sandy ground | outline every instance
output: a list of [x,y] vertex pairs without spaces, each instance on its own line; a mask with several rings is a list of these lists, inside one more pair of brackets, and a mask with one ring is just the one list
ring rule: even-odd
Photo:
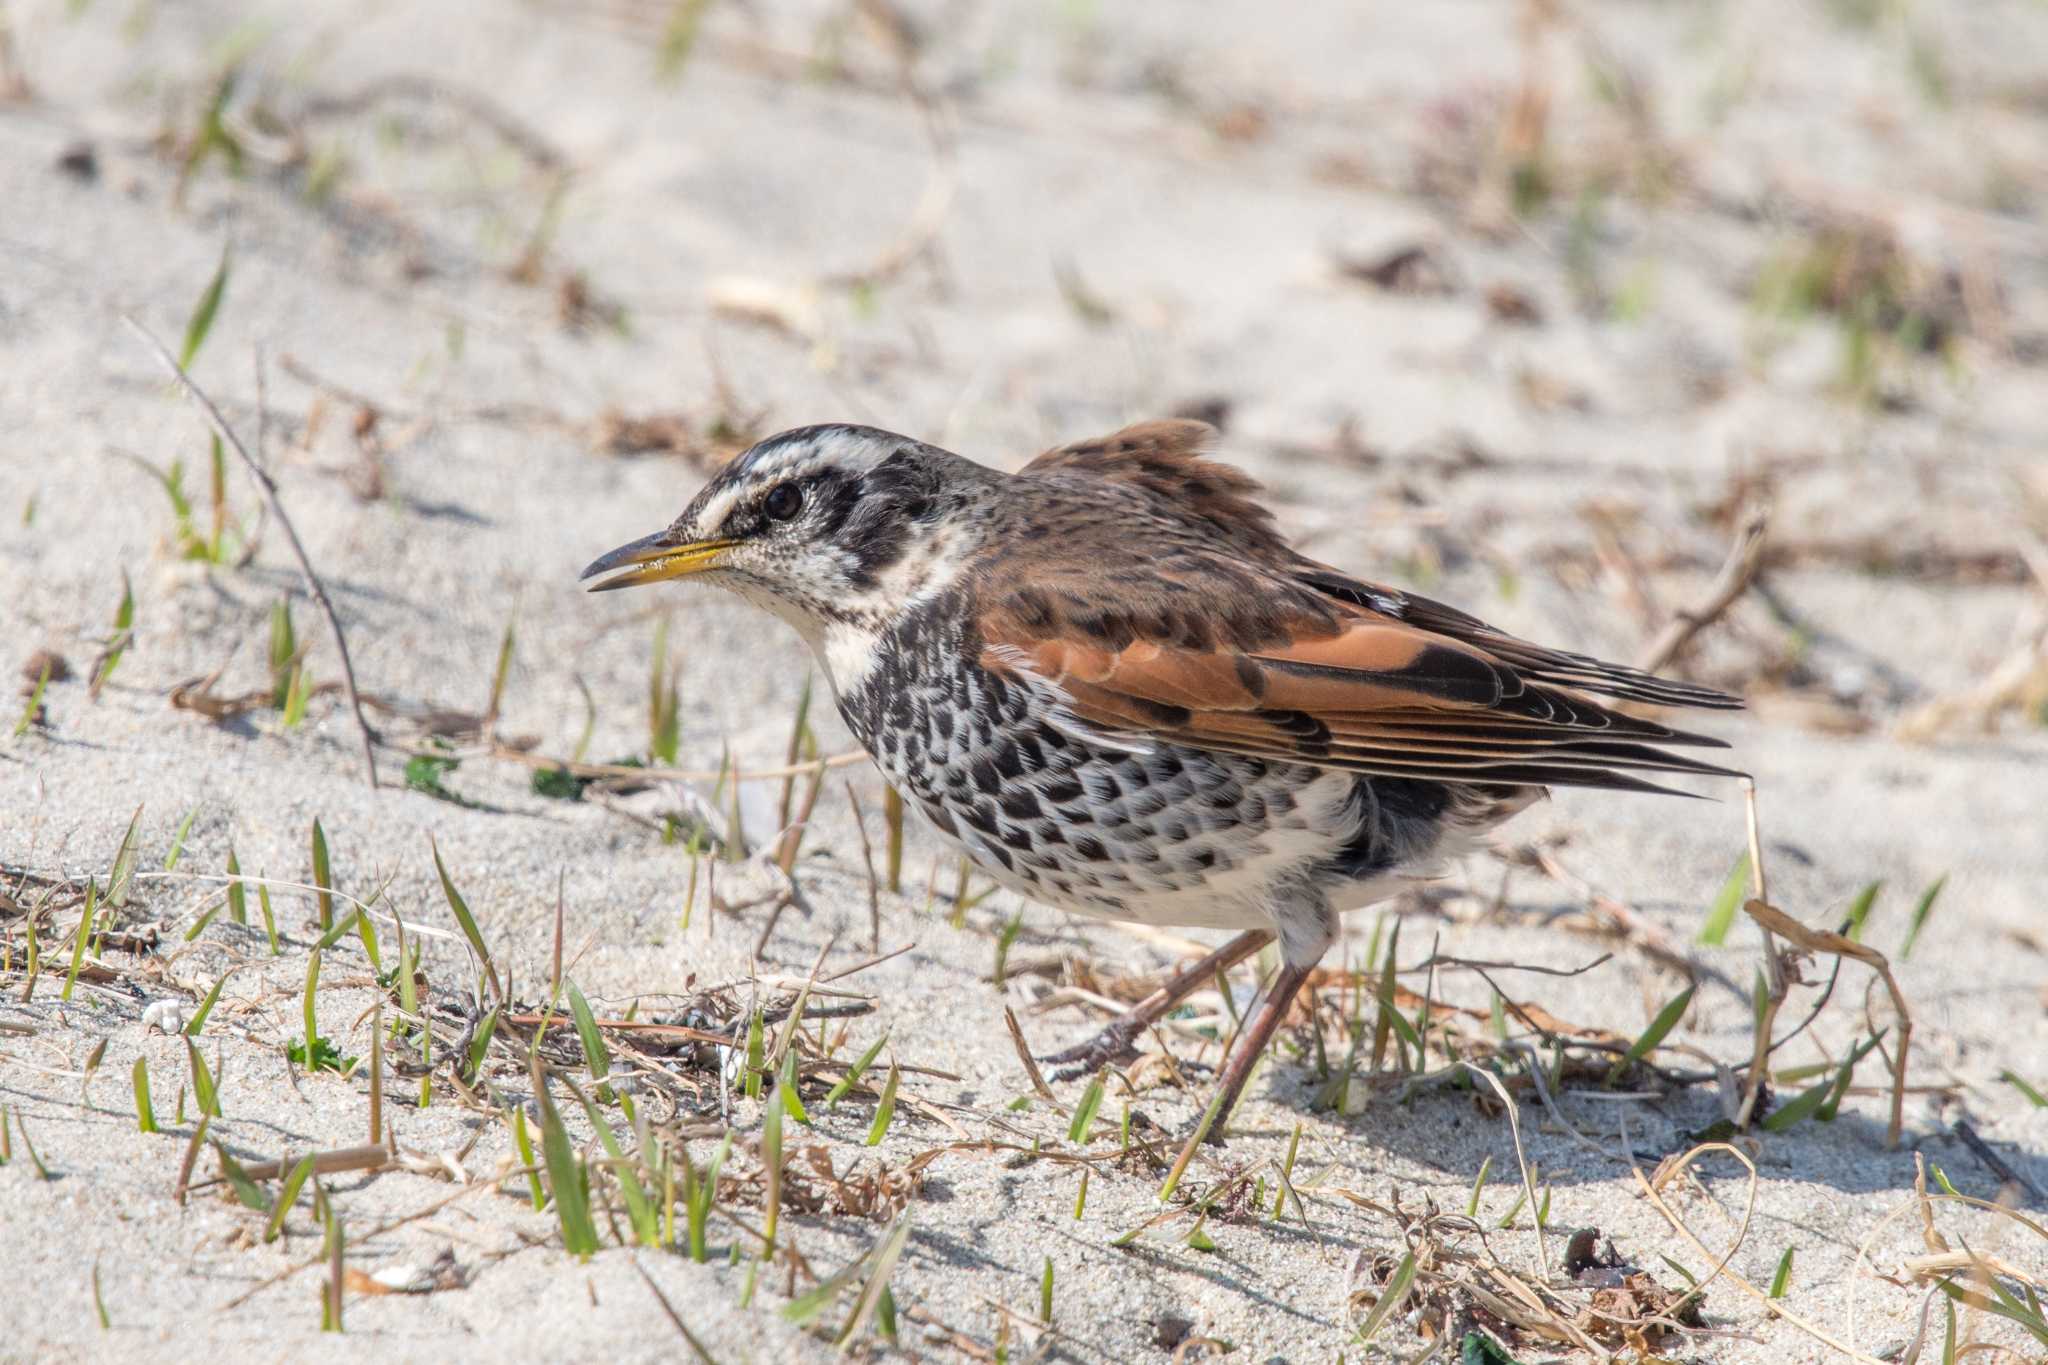
[[[2002,1072],[2048,1089],[2048,837],[2040,665],[2048,359],[2048,13],[2037,4],[1838,4],[1301,6],[1286,25],[1244,6],[934,6],[891,24],[887,7],[708,6],[693,31],[658,4],[476,6],[15,3],[0,10],[0,616],[9,676],[40,648],[69,660],[38,725],[0,744],[0,1102],[17,1126],[0,1180],[0,1358],[81,1360],[211,1348],[237,1359],[670,1359],[686,1351],[635,1264],[720,1362],[829,1356],[777,1312],[806,1274],[726,1265],[733,1228],[713,1220],[714,1264],[614,1245],[580,1265],[512,1179],[506,1125],[441,1088],[425,1110],[395,1078],[384,1111],[418,1169],[333,1177],[349,1266],[368,1271],[454,1254],[467,1288],[346,1300],[346,1336],[320,1333],[318,1236],[303,1205],[278,1242],[216,1186],[173,1198],[194,1117],[183,1042],[143,1027],[150,1001],[193,1002],[236,964],[202,1039],[226,1112],[209,1130],[246,1162],[367,1141],[365,1078],[288,1077],[313,908],[280,891],[283,955],[221,915],[188,942],[226,862],[303,882],[317,816],[341,887],[429,931],[428,981],[450,1001],[469,988],[428,845],[436,842],[521,999],[544,995],[559,885],[572,975],[605,1016],[667,1017],[708,986],[772,1003],[776,982],[870,958],[868,892],[847,784],[879,846],[881,785],[865,764],[836,770],[796,865],[805,896],[752,961],[763,910],[713,911],[684,848],[617,810],[536,795],[524,767],[465,748],[449,801],[397,785],[417,724],[385,718],[384,787],[368,790],[347,709],[323,694],[295,730],[267,707],[217,723],[168,704],[174,686],[221,670],[219,695],[264,688],[271,605],[288,595],[317,681],[338,669],[274,524],[246,566],[183,560],[154,466],[181,459],[202,534],[209,519],[206,431],[117,322],[127,310],[174,345],[226,248],[231,281],[193,371],[264,455],[346,625],[361,686],[412,711],[483,708],[505,623],[519,632],[499,729],[567,755],[594,700],[593,759],[642,754],[655,618],[667,614],[686,768],[778,765],[808,662],[783,628],[707,593],[586,598],[574,575],[596,553],[666,523],[703,478],[704,458],[606,453],[627,418],[686,449],[818,419],[870,420],[1012,466],[1042,446],[1199,403],[1228,404],[1224,453],[1265,477],[1285,524],[1322,558],[1433,592],[1532,637],[1627,659],[1709,582],[1745,498],[1770,502],[1773,557],[1683,667],[1754,702],[1721,732],[1758,779],[1771,898],[1804,922],[1834,924],[1861,885],[1883,879],[1866,938],[1895,957],[1921,889],[1948,879],[1901,978],[1917,1023],[1902,1150],[1886,1150],[1882,1065],[1866,1061],[1837,1121],[1757,1135],[1755,1209],[1728,1269],[1763,1286],[1790,1247],[1789,1310],[1865,1353],[1908,1341],[1927,1296],[1898,1267],[1927,1248],[1907,1204],[1920,1152],[1969,1196],[1996,1198],[2001,1179],[1956,1136],[1967,1122],[2042,1211],[2048,1120]],[[1284,1156],[1297,1125],[1310,1222],[1212,1217],[1201,1252],[1181,1216],[1125,1250],[1108,1243],[1156,1212],[1157,1175],[1100,1164],[1078,1221],[1074,1165],[958,1150],[927,1165],[893,1288],[904,1350],[927,1358],[1165,1359],[1180,1336],[1221,1338],[1252,1361],[1415,1354],[1415,1314],[1356,1344],[1358,1264],[1401,1244],[1395,1222],[1331,1192],[1462,1211],[1483,1161],[1488,1228],[1516,1201],[1510,1127],[1463,1092],[1360,1084],[1355,1114],[1315,1109],[1312,1068],[1284,1053],[1256,1081],[1226,1150],[1193,1184]],[[1546,848],[1582,885],[1477,856],[1402,903],[1402,965],[1441,953],[1589,973],[1499,977],[1562,1020],[1634,1036],[1684,979],[1644,949],[1661,934],[1701,976],[1673,1064],[1746,1058],[1758,934],[1744,923],[1717,949],[1691,940],[1744,841],[1742,805],[1564,794],[1519,819],[1502,843]],[[1002,985],[991,968],[1016,902],[994,895],[952,926],[953,866],[913,830],[901,893],[879,897],[882,962],[836,983],[873,1007],[845,1023],[852,1053],[886,1032],[913,1096],[875,1150],[861,1148],[875,1102],[855,1096],[792,1140],[869,1171],[965,1138],[1067,1147],[1064,1119],[1037,1103],[1002,1022],[1006,1003],[1041,1049],[1096,1027],[1094,1010],[1031,1008],[1050,992],[1169,966],[1172,946],[1025,906]],[[1571,1227],[1594,1226],[1668,1286],[1711,1263],[1640,1196],[1623,1151],[1653,1163],[1721,1113],[1711,1084],[1661,1098],[1577,1096],[1520,1111],[1527,1159],[1551,1189],[1547,1249],[1524,1214],[1491,1247],[1532,1277]],[[48,972],[23,1002],[23,913],[51,877],[105,876],[138,805],[140,869],[158,872],[192,811],[175,875],[141,879],[120,923],[159,938],[62,1002]],[[1722,1280],[1670,1357],[1704,1362],[1838,1358]],[[348,1054],[367,1052],[375,983],[353,937],[325,954],[318,1022]],[[1716,1255],[1735,1238],[1749,1184],[1735,1161],[1711,1156],[1668,1196]],[[1834,1060],[1889,1009],[1855,966],[1780,1068]],[[887,1221],[790,1212],[783,1235],[822,1276],[874,1244]],[[2041,1274],[2048,1244],[1991,1217],[1944,1208],[1949,1233]],[[127,575],[134,640],[96,701],[84,679],[111,628]],[[1831,242],[1798,316],[1773,307],[1770,280]],[[226,152],[181,167],[227,69]],[[127,1077],[147,1058],[165,1133],[138,1133]],[[1177,1133],[1199,1096],[1160,1085],[1133,1102]],[[778,783],[751,782],[740,813],[758,840],[776,827]],[[1447,970],[1437,994],[1484,1011],[1485,983]],[[1632,907],[1644,929],[1617,939],[1588,894]],[[505,1103],[530,1098],[519,1066],[485,1069]],[[1963,1330],[2023,1350],[2013,1327],[1967,1313]],[[1053,1332],[1035,1328],[1046,1261],[1055,1268]],[[230,511],[252,526],[255,490],[233,471]],[[1376,920],[1362,914],[1342,952],[1361,961]],[[849,743],[820,705],[822,751]]]

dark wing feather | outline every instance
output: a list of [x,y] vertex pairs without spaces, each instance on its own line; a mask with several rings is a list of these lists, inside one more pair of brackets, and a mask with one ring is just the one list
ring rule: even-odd
[[1198,423],[1151,423],[1039,456],[1019,477],[1035,480],[1041,532],[1008,539],[976,576],[985,668],[1035,676],[1059,688],[1079,721],[1125,736],[1148,735],[1196,747],[1360,772],[1463,782],[1662,790],[1632,773],[1737,774],[1671,749],[1726,746],[1720,741],[1612,710],[1585,694],[1676,706],[1723,708],[1741,704],[1720,693],[1519,640],[1449,606],[1344,576],[1289,550],[1253,497],[1258,485],[1239,472],[1200,457],[1210,431]]
[[1353,579],[1302,559],[1308,571],[1298,575],[1302,581],[1335,598],[1486,649],[1530,679],[1621,699],[1659,705],[1739,710],[1742,701],[1717,690],[1658,677],[1637,669],[1522,641],[1457,608],[1421,596]]

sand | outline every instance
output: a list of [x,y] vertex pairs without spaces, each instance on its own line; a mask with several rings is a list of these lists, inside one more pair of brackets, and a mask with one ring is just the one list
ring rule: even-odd
[[[264,689],[271,606],[288,596],[317,682],[338,665],[274,524],[247,565],[181,560],[168,499],[137,463],[181,461],[202,534],[209,515],[206,429],[118,323],[128,311],[174,347],[225,249],[230,283],[193,373],[264,456],[345,625],[362,688],[410,709],[482,710],[506,623],[518,631],[499,729],[566,755],[594,705],[591,758],[644,754],[650,647],[665,615],[681,704],[680,765],[779,765],[809,662],[783,627],[703,591],[584,596],[580,566],[673,517],[704,478],[701,460],[597,450],[620,418],[675,417],[700,436],[837,418],[881,423],[1012,468],[1042,446],[1209,401],[1229,404],[1222,453],[1264,477],[1288,531],[1330,562],[1424,589],[1529,637],[1625,659],[1709,585],[1743,489],[1770,501],[1775,559],[1681,666],[1753,697],[1751,712],[1710,723],[1757,778],[1771,899],[1802,922],[1831,926],[1866,882],[1883,880],[1866,939],[1896,959],[1921,890],[1947,880],[1901,977],[1917,1026],[1902,1149],[1887,1150],[1882,1064],[1866,1060],[1837,1120],[1755,1135],[1755,1210],[1728,1270],[1764,1286],[1790,1247],[1789,1310],[1865,1353],[1911,1339],[1927,1294],[1899,1272],[1925,1246],[1908,1204],[1918,1153],[1985,1200],[2001,1182],[1956,1136],[1966,1122],[2013,1173],[2048,1190],[2048,1118],[2002,1072],[2048,1089],[2046,734],[2024,706],[1916,719],[2006,670],[2024,683],[2043,620],[2048,115],[2037,72],[2048,16],[2026,3],[1957,7],[1589,5],[1531,27],[1503,6],[1041,7],[921,8],[910,100],[883,7],[710,6],[677,70],[661,67],[669,6],[8,5],[0,117],[0,664],[62,653],[41,726],[0,742],[0,855],[12,897],[33,900],[36,876],[105,877],[138,806],[138,868],[159,873],[189,812],[176,874],[139,880],[124,923],[156,926],[160,947],[59,1003],[62,978],[0,970],[0,1103],[18,1124],[0,1180],[0,1358],[47,1360],[210,1350],[238,1359],[655,1359],[687,1354],[638,1266],[717,1361],[827,1358],[778,1312],[805,1277],[726,1264],[615,1244],[580,1264],[525,1199],[501,1120],[393,1078],[384,1111],[414,1168],[332,1178],[352,1269],[455,1258],[466,1288],[346,1299],[345,1335],[321,1334],[317,1270],[321,1233],[302,1204],[278,1242],[216,1186],[173,1197],[195,1115],[183,1042],[144,1027],[151,1001],[194,1003],[235,964],[201,1041],[223,1098],[210,1132],[246,1162],[368,1141],[365,1078],[288,1077],[314,908],[281,890],[282,955],[220,915],[187,943],[226,862],[304,882],[316,816],[339,884],[429,931],[428,980],[451,1000],[471,979],[428,847],[435,842],[522,1000],[545,993],[559,885],[572,975],[601,1015],[665,1016],[695,991],[842,970],[870,958],[868,882],[843,776],[880,841],[881,783],[864,763],[835,770],[796,864],[804,899],[752,960],[765,912],[687,904],[689,852],[616,809],[536,795],[524,766],[472,752],[444,780],[464,805],[402,787],[398,748],[370,791],[346,707],[322,694],[296,729],[267,707],[219,723],[169,704],[174,686],[220,671],[218,694]],[[964,1149],[930,1162],[892,1285],[904,1350],[926,1358],[1166,1359],[1178,1333],[1226,1340],[1253,1361],[1415,1355],[1412,1313],[1358,1346],[1355,1265],[1401,1245],[1397,1224],[1332,1192],[1462,1211],[1483,1161],[1489,1230],[1515,1202],[1511,1129],[1464,1091],[1371,1087],[1359,1113],[1315,1109],[1313,1069],[1286,1053],[1265,1069],[1198,1187],[1298,1146],[1310,1222],[1211,1218],[1207,1253],[1173,1220],[1127,1250],[1109,1243],[1157,1211],[1158,1175],[1099,1166],[1078,1220],[1074,1166]],[[1502,847],[1545,846],[1585,887],[1478,854],[1402,903],[1401,964],[1441,953],[1587,973],[1498,977],[1563,1020],[1634,1037],[1684,978],[1585,912],[1588,886],[1682,949],[1702,975],[1673,1064],[1745,1059],[1759,936],[1745,921],[1717,948],[1692,940],[1746,839],[1739,797],[1703,802],[1562,793],[1503,830]],[[1065,960],[1110,979],[1170,966],[1172,946],[992,895],[952,927],[953,865],[913,829],[901,893],[879,897],[880,945],[908,951],[837,982],[873,1006],[846,1024],[854,1051],[886,1032],[905,1089],[976,1139],[1065,1145],[1066,1121],[1029,1095],[1003,1008],[1046,1050],[1099,1025],[1081,1006],[1035,1010]],[[1648,1167],[1721,1113],[1712,1085],[1623,1101],[1575,1095],[1520,1110],[1525,1156],[1551,1190],[1547,1255],[1588,1225],[1668,1286],[1710,1265],[1638,1192],[1617,1124]],[[1946,299],[1947,361],[1884,343],[1861,370],[1836,318],[1769,316],[1758,280],[1843,225],[1905,246],[1913,299]],[[1706,1293],[1709,1334],[1665,1345],[1689,1361],[1784,1361],[1837,1356],[1722,1280]],[[958,1136],[906,1103],[879,1148],[864,1148],[871,1098],[812,1113],[835,1167],[905,1162]],[[377,989],[353,937],[324,954],[319,1029],[364,1053]],[[1781,1067],[1835,1060],[1888,1011],[1854,966]],[[1748,1177],[1723,1155],[1668,1195],[1716,1255],[1736,1238]],[[1514,216],[1505,164],[1516,98],[1546,97],[1549,198]],[[782,1234],[822,1276],[877,1242],[886,1220],[788,1212]],[[1944,1209],[1944,1226],[2040,1275],[2044,1243],[1987,1216]],[[227,64],[241,175],[219,151],[179,168]],[[134,640],[96,701],[86,682],[127,576]],[[1201,1097],[1162,1085],[1133,1103],[1178,1134]],[[1421,246],[1422,290],[1345,275]],[[165,1133],[137,1132],[128,1077],[146,1058]],[[758,839],[776,826],[778,783],[747,783],[742,824]],[[1540,1253],[1527,1211],[1491,1247],[1533,1277]],[[1446,971],[1438,995],[1484,1011],[1485,982]],[[2011,1325],[1971,1314],[1967,1330],[2039,1354]],[[1020,912],[1010,980],[991,980],[998,939]],[[530,1097],[516,1064],[486,1070],[508,1104]],[[822,752],[851,744],[823,702],[813,711]],[[1046,1262],[1056,1275],[1052,1334],[1034,1328]],[[231,470],[231,511],[252,525],[255,490]],[[1339,952],[1362,960],[1377,919],[1363,913]],[[25,950],[21,915],[0,903],[10,954]]]

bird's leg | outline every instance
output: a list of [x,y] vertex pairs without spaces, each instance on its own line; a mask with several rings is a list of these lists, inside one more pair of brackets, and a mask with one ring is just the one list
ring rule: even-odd
[[1254,1013],[1245,1026],[1218,1083],[1216,1094],[1195,1132],[1189,1138],[1165,1181],[1168,1190],[1177,1184],[1203,1141],[1221,1146],[1227,1120],[1272,1037],[1289,1011],[1292,1001],[1315,967],[1314,961],[1298,965],[1283,961]]
[[1083,1043],[1039,1059],[1046,1063],[1067,1068],[1054,1078],[1063,1081],[1094,1072],[1109,1064],[1135,1056],[1134,1040],[1188,996],[1213,980],[1215,975],[1250,957],[1273,940],[1272,932],[1252,929],[1237,936],[1177,974]]

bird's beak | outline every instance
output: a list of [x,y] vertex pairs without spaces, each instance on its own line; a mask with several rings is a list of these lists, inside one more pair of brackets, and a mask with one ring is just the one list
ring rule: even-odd
[[585,579],[623,569],[623,573],[591,586],[589,591],[600,592],[688,576],[716,567],[728,549],[738,542],[727,538],[679,543],[671,531],[665,530],[617,548],[591,563],[579,577]]

